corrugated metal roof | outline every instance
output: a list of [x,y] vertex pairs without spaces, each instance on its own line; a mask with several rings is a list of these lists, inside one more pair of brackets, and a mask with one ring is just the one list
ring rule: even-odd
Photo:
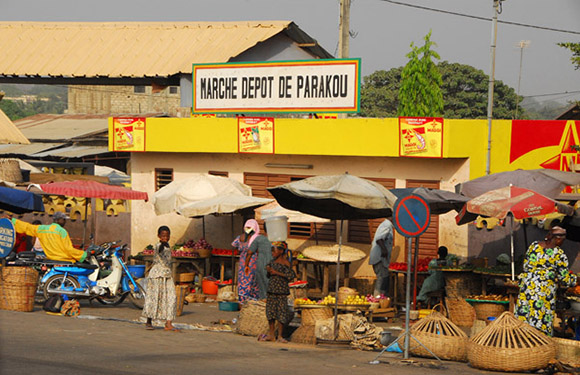
[[14,123],[19,130],[27,137],[31,139],[54,140],[68,140],[74,138],[81,137],[108,131],[108,117],[111,115],[70,115],[40,114],[15,121]]
[[0,155],[25,155],[29,156],[53,148],[59,147],[64,145],[64,143],[33,143],[28,145],[0,145]]
[[0,144],[30,144],[30,142],[0,108]]
[[84,156],[101,154],[110,152],[106,146],[82,146],[72,145],[74,146],[65,147],[47,151],[37,153],[31,156],[40,158],[49,156],[67,158],[75,158],[84,157]]
[[[283,32],[298,43],[305,41],[316,42],[290,21],[259,21],[253,22],[124,22],[119,23],[33,22],[0,22],[0,50],[3,54],[0,64],[0,75],[26,76],[31,75],[65,77],[165,77],[181,73],[192,73],[192,63],[213,63],[226,62],[257,44]],[[316,55],[327,58],[333,57],[316,44],[316,48],[307,48]]]

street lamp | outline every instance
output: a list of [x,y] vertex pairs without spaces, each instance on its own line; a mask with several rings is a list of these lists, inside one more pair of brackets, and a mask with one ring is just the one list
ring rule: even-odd
[[526,48],[530,45],[531,41],[527,40],[521,40],[517,45],[520,49],[520,62],[519,73],[517,91],[516,104],[514,120],[518,118],[518,114],[519,96],[520,90],[521,76],[522,68],[523,56],[523,52],[524,48]]
[[501,1],[505,0],[493,0],[494,15],[492,21],[492,34],[490,48],[490,70],[488,90],[488,104],[487,108],[488,130],[487,162],[486,163],[486,175],[490,175],[491,142],[492,128],[493,106],[495,71],[495,60],[497,36],[497,22],[498,14],[501,13]]

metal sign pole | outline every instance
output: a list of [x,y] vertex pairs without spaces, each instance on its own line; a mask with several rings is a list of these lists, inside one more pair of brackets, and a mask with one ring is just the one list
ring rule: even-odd
[[410,320],[410,302],[411,268],[412,241],[412,237],[408,237],[408,249],[407,274],[406,291],[405,314],[405,332],[404,355],[404,359],[408,359],[409,357],[410,330],[409,328]]

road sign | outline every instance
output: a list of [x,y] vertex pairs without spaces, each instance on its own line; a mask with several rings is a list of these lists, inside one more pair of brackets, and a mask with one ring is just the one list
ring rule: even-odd
[[402,235],[406,237],[415,237],[419,236],[426,231],[429,226],[430,220],[430,209],[425,199],[417,195],[411,195],[398,199],[395,204],[393,212],[393,223],[396,230]]
[[15,242],[16,234],[14,227],[11,221],[5,217],[0,220],[0,258],[3,258],[9,255],[12,250]]

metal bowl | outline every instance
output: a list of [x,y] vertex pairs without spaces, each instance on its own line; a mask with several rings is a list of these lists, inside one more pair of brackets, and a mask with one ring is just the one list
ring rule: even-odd
[[392,332],[388,331],[382,331],[381,334],[380,338],[380,342],[383,346],[387,346],[394,340],[392,336]]

